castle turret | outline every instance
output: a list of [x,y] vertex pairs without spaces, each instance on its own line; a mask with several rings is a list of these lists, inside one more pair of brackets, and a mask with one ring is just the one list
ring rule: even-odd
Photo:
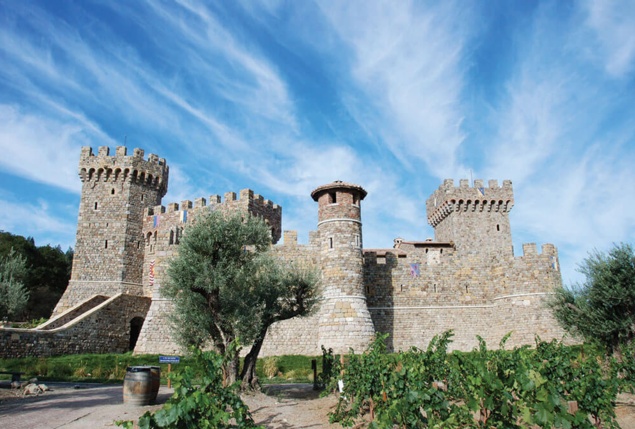
[[319,187],[312,192],[311,196],[318,204],[318,231],[320,243],[320,263],[322,274],[323,296],[319,316],[319,344],[332,349],[337,353],[345,353],[351,348],[358,352],[364,351],[370,343],[374,335],[374,327],[367,307],[363,281],[361,202],[366,195],[366,191],[360,186],[338,181]]
[[443,183],[431,196],[426,203],[428,222],[435,228],[435,240],[441,242],[454,242],[458,253],[465,254],[496,255],[502,257],[513,257],[513,253],[509,213],[514,204],[513,191],[511,181],[505,180],[500,188],[496,180],[489,180],[489,186],[485,187],[482,180],[475,180],[473,188],[469,186],[468,180],[461,180],[459,187],[455,187],[452,179],[446,179]]
[[117,147],[115,156],[111,156],[108,147],[100,147],[96,156],[90,147],[82,147],[79,165],[79,176],[82,182],[82,188],[73,265],[70,283],[64,295],[54,310],[54,316],[84,300],[96,295],[112,296],[118,293],[142,295],[142,272],[144,252],[144,242],[142,230],[144,209],[158,205],[167,191],[169,169],[165,160],[153,154],[144,159],[144,151],[136,148],[130,157],[125,147]]

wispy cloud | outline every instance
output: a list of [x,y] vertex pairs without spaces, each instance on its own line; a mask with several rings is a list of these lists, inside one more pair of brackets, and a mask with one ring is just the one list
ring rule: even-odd
[[595,52],[599,60],[603,63],[606,70],[611,76],[620,77],[632,73],[635,68],[635,24],[635,4],[629,0],[607,2],[598,0],[581,3],[587,15],[585,24],[593,31],[597,39],[598,48]]
[[420,6],[411,2],[364,2],[335,2],[324,6],[322,10],[345,44],[351,47],[353,54],[351,74],[355,88],[340,88],[347,96],[347,106],[365,129],[367,119],[378,120],[372,126],[376,139],[387,145],[395,156],[408,170],[417,170],[421,161],[433,175],[441,178],[456,173],[458,165],[457,152],[464,138],[461,126],[463,115],[461,100],[466,67],[463,42],[468,35],[469,21],[461,19],[467,11],[458,14],[450,1],[433,6]]
[[[170,190],[166,203],[250,187],[284,207],[286,228],[315,229],[315,206],[308,195],[316,186],[338,179],[360,184],[370,192],[364,204],[365,246],[390,246],[396,236],[417,240],[432,234],[425,224],[425,199],[445,177],[462,178],[472,169],[476,178],[513,179],[517,202],[512,216],[515,241],[553,242],[561,248],[562,266],[573,272],[574,262],[593,247],[606,248],[612,241],[635,240],[632,201],[624,196],[635,194],[632,166],[635,161],[635,106],[632,95],[635,55],[633,6],[629,2],[535,3],[393,2],[239,2],[211,3],[198,0],[80,3],[58,7],[46,1],[0,3],[0,132],[0,172],[25,179],[22,190],[0,188],[4,200],[23,192],[34,202],[33,181],[77,193],[76,163],[80,145],[141,147],[166,159],[171,167]],[[24,210],[49,218],[53,229],[61,214],[30,203]],[[18,228],[19,217],[2,224]],[[73,213],[61,223],[74,224]]]
[[22,112],[15,106],[0,105],[0,115],[3,119],[0,129],[0,151],[4,154],[0,159],[0,166],[5,170],[31,180],[59,187],[74,192],[80,192],[80,183],[77,179],[77,156],[68,154],[75,154],[82,145],[91,145],[91,135],[78,123],[69,122],[65,123]]
[[499,131],[488,150],[488,162],[484,169],[487,176],[514,179],[517,204],[513,218],[519,223],[518,234],[523,240],[537,240],[555,242],[563,248],[562,257],[566,280],[579,278],[574,272],[576,262],[594,247],[606,248],[611,242],[632,239],[632,229],[626,225],[632,224],[635,203],[621,197],[626,192],[634,192],[632,162],[635,158],[632,146],[635,126],[630,120],[612,116],[612,110],[619,103],[611,77],[588,69],[586,44],[579,37],[581,15],[576,15],[567,20],[558,19],[548,5],[537,11],[533,19],[532,30],[517,41],[523,53],[516,64],[507,83],[505,95],[495,109],[492,120],[496,122]]

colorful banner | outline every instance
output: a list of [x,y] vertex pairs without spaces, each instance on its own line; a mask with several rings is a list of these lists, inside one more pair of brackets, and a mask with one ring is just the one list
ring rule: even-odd
[[412,277],[417,277],[420,275],[420,271],[419,264],[417,263],[411,263],[410,266],[410,273]]
[[153,286],[154,284],[154,277],[155,275],[154,270],[155,262],[153,259],[150,263],[149,270],[149,282],[150,286]]

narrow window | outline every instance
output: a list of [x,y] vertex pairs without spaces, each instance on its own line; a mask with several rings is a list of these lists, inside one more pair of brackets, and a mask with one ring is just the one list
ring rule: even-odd
[[330,202],[331,204],[335,204],[337,201],[337,196],[336,192],[330,192],[329,194],[330,198]]
[[137,247],[139,250],[140,246],[140,241],[137,241]]
[[359,235],[355,235],[355,247],[359,248],[360,246],[361,248],[360,237]]
[[333,238],[331,237],[329,237],[329,248],[332,249],[333,249]]
[[498,223],[496,227],[498,232],[499,230],[500,232],[500,226]]
[[465,292],[468,293],[468,285],[465,285]]
[[355,205],[359,205],[359,196],[356,194],[354,194],[353,197],[353,204]]
[[144,201],[144,194],[141,194],[141,201]]
[[170,230],[169,243],[170,245],[174,244],[174,231],[172,230]]
[[154,242],[158,241],[157,240],[157,233],[155,230],[154,235]]
[[98,202],[95,202],[94,205],[94,209],[97,210],[98,208]]
[[440,254],[444,253],[443,252],[443,249],[440,249]]
[[111,190],[111,195],[114,195],[115,194],[115,190],[113,187]]
[[435,294],[437,291],[437,287],[435,283],[433,286],[433,290]]
[[108,247],[108,240],[105,240],[105,249],[109,248]]

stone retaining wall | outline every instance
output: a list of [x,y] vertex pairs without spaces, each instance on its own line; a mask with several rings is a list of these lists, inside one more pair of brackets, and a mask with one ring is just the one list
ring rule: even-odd
[[63,326],[49,330],[20,329],[4,328],[0,329],[0,358],[18,358],[32,356],[40,357],[72,354],[95,353],[124,353],[130,349],[131,320],[137,317],[144,318],[150,305],[150,298],[127,295],[118,295],[111,298],[77,318]]

